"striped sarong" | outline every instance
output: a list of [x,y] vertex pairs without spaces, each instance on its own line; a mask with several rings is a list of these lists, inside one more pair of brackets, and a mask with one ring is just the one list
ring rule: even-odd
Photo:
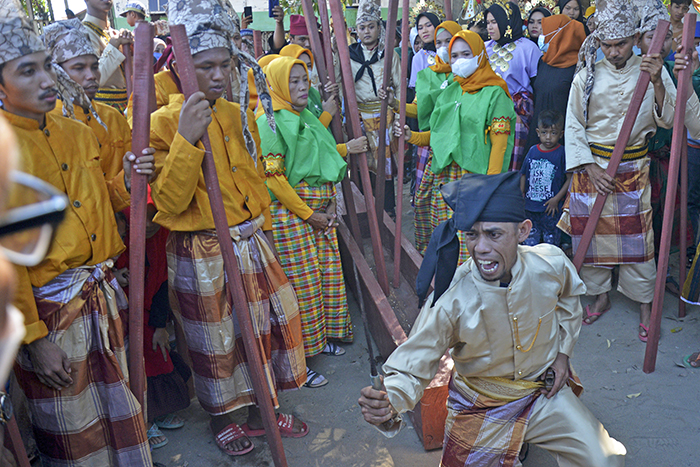
[[[353,339],[351,319],[348,310],[346,293],[336,230],[332,228],[326,235],[322,231],[314,230],[311,226],[289,210],[280,201],[274,200],[271,205],[274,241],[285,273],[295,290],[300,309],[305,355],[309,357],[319,354],[325,346],[328,338],[337,339],[349,342]],[[314,211],[324,211],[335,196],[335,186],[330,182],[314,188],[303,181],[293,187],[301,200]]]
[[515,465],[524,439],[531,411],[538,397],[542,384],[525,381],[508,381],[498,378],[472,379],[453,374],[450,382],[447,402],[448,414],[446,422],[441,467],[487,466],[492,467],[509,467]]
[[[414,202],[414,232],[416,248],[421,255],[424,255],[434,228],[431,223],[431,210],[432,196],[435,176],[432,172],[431,168],[432,164],[432,150],[429,150],[424,173],[421,178],[421,182],[417,186]],[[425,148],[419,147],[419,151]]]
[[417,146],[416,177],[416,186],[418,190],[422,180],[428,170],[428,164],[432,157],[432,149],[428,146]]
[[95,96],[94,100],[110,106],[118,110],[123,115],[127,108],[128,104],[127,92],[126,89],[106,88],[100,88]]
[[[232,300],[226,286],[223,260],[217,234],[213,231],[171,232],[167,240],[168,274],[171,308],[184,331],[193,367],[195,391],[202,408],[211,415],[221,415],[256,402],[240,328],[232,307]],[[299,388],[306,380],[306,368],[301,335],[301,323],[295,294],[261,229],[265,218],[262,216],[229,229],[242,278],[251,317],[260,346],[264,368],[274,405],[278,406],[277,392]]]
[[[584,263],[592,265],[611,265],[641,263],[654,259],[654,237],[652,225],[651,188],[649,181],[649,159],[646,155],[647,147],[627,147],[615,176],[616,184],[615,190],[607,197],[592,240],[585,257]],[[576,251],[596,198],[597,193],[584,168],[574,173],[561,219],[557,226],[571,235],[574,254]],[[612,146],[591,145],[594,159],[601,167],[605,167],[613,150]]]
[[128,373],[125,337],[126,298],[110,270],[111,261],[100,265],[67,270],[42,287],[33,289],[40,319],[45,322],[49,330],[48,339],[66,352],[71,363],[73,385],[58,391],[44,385],[37,379],[26,349],[20,352],[15,369],[18,380],[27,397],[33,421],[34,432],[44,466],[65,466],[87,467],[100,466],[151,467],[152,463],[141,406],[128,387]]
[[[380,103],[375,104],[358,104],[362,121],[363,133],[367,137],[370,151],[367,154],[367,159],[370,172],[376,173],[378,160],[379,133],[381,120]],[[387,113],[385,157],[385,177],[388,181],[393,178],[393,173],[392,156],[396,155],[398,150],[398,139],[393,137],[393,132],[392,132],[394,116],[393,110]]]
[[[448,220],[452,215],[453,211],[445,201],[441,192],[441,187],[445,184],[455,181],[460,180],[468,171],[460,167],[454,160],[451,164],[446,167],[438,174],[433,174],[432,192],[430,200],[430,236],[437,226],[443,222]],[[465,232],[458,230],[458,236],[460,243],[460,247],[459,266],[463,263],[470,257],[466,246],[465,237]]]
[[525,156],[529,148],[526,147],[531,122],[534,112],[534,102],[533,93],[526,91],[522,91],[513,96],[514,107],[516,114],[516,119],[514,137],[514,147],[511,162],[510,170],[519,171]]
[[689,271],[684,284],[682,292],[681,299],[686,302],[691,304],[700,305],[700,243],[696,249],[696,253],[692,263],[692,267]]

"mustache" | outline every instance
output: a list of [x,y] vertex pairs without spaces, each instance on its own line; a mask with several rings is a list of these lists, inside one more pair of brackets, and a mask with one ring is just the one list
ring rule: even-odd
[[55,88],[51,88],[43,92],[39,97],[39,99],[43,99],[51,95],[52,94],[57,94],[59,93],[58,89],[54,87]]

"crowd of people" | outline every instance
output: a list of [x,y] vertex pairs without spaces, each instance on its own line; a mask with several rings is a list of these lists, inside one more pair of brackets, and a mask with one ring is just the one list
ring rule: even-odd
[[[639,340],[648,338],[679,72],[692,67],[694,92],[689,95],[686,112],[690,227],[689,275],[682,287],[669,276],[668,286],[690,303],[700,304],[700,102],[700,65],[696,50],[684,50],[680,39],[690,0],[672,0],[668,9],[658,0],[609,0],[586,10],[580,0],[549,2],[468,1],[460,22],[446,20],[431,2],[414,12],[409,37],[387,30],[378,2],[360,0],[356,20],[343,35],[349,39],[349,63],[341,63],[336,36],[321,42],[332,49],[334,81],[318,74],[304,16],[292,15],[286,32],[283,7],[273,7],[276,26],[263,55],[255,58],[249,16],[241,19],[227,0],[186,0],[168,3],[168,24],[185,25],[199,91],[185,99],[174,48],[162,21],[152,50],[157,110],[151,114],[149,147],[140,154],[131,153],[133,102],[126,93],[125,49],[133,44],[133,33],[109,26],[110,1],[86,0],[86,16],[45,25],[40,37],[17,0],[0,0],[0,173],[10,187],[0,193],[9,213],[25,212],[30,218],[2,217],[1,246],[14,268],[0,254],[0,330],[10,335],[0,348],[0,381],[3,385],[20,342],[13,373],[26,401],[43,465],[152,466],[151,451],[167,444],[166,430],[179,429],[188,422],[176,413],[190,405],[190,387],[208,416],[216,445],[229,456],[245,455],[254,449],[254,437],[265,435],[258,400],[271,397],[282,437],[304,437],[314,428],[279,407],[279,392],[305,387],[310,392],[330,382],[312,367],[320,356],[342,357],[353,333],[336,231],[345,208],[337,187],[349,174],[352,158],[365,157],[373,186],[384,176],[384,211],[396,219],[397,171],[406,170],[414,212],[415,249],[424,257],[415,288],[423,308],[408,339],[387,359],[383,389],[363,388],[359,402],[366,420],[390,435],[403,425],[401,414],[414,408],[448,348],[454,360],[442,465],[491,465],[518,466],[529,442],[550,450],[562,465],[623,465],[625,450],[576,397],[581,389],[568,363],[582,325],[592,325],[608,311],[615,269],[618,291],[640,305]],[[148,176],[144,310],[144,369],[148,381],[143,407],[132,392],[127,364],[131,169]],[[256,394],[232,296],[220,242],[233,243],[269,393]],[[652,77],[615,178],[605,173],[641,71]],[[217,236],[202,165],[205,133],[209,137],[231,239]],[[569,259],[578,247],[597,195],[609,195],[579,273]],[[357,111],[363,136],[338,142],[329,128],[334,118],[344,120]],[[131,27],[148,18],[147,7],[133,0],[120,13]],[[659,20],[672,22],[661,53],[648,53]],[[11,188],[21,185],[59,204],[31,206]],[[401,71],[402,40],[408,40],[409,68]],[[684,358],[687,367],[700,367],[698,351]],[[395,50],[390,69],[384,69],[387,46]],[[232,414],[246,409],[246,422],[238,426]],[[408,156],[405,168],[397,165],[399,150]],[[593,296],[593,302],[582,309],[580,295]],[[405,105],[407,123],[402,127],[397,116]],[[354,88],[356,108],[343,97]],[[183,336],[175,350],[174,328]],[[343,84],[343,69],[354,81]]]

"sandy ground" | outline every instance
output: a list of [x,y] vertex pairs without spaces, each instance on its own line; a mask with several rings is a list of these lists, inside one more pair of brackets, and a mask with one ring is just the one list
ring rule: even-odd
[[[647,375],[642,370],[645,347],[637,338],[638,306],[615,291],[611,296],[614,307],[594,325],[583,327],[572,361],[586,389],[582,397],[583,401],[613,436],[625,445],[628,452],[626,465],[634,467],[700,466],[700,458],[697,447],[700,436],[700,371],[677,367],[683,356],[700,349],[700,308],[690,306],[685,320],[677,319],[678,300],[667,293],[662,324],[662,332],[655,372]],[[389,467],[439,466],[440,451],[425,452],[410,425],[394,439],[387,439],[363,421],[357,401],[360,388],[369,384],[368,353],[357,305],[350,294],[349,299],[354,326],[355,344],[346,345],[347,354],[339,357],[319,356],[309,360],[309,366],[327,377],[331,383],[320,389],[301,389],[281,396],[282,411],[294,413],[308,423],[311,433],[303,439],[283,439],[289,467],[305,466],[352,467],[358,466]],[[190,408],[180,413],[188,422],[183,429],[166,432],[170,443],[154,452],[154,460],[170,467],[197,466],[273,466],[269,449],[264,438],[254,438],[255,450],[245,456],[229,458],[218,449],[208,427],[208,417],[194,399]],[[524,467],[550,467],[558,465],[544,449],[532,448]],[[412,238],[412,213],[409,206],[405,210],[404,231]],[[583,298],[584,307],[591,300]]]

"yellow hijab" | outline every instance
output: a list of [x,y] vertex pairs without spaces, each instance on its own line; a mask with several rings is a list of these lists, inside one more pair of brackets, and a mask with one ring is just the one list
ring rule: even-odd
[[[435,30],[435,42],[438,34],[442,28],[443,29],[450,33],[452,37],[453,36],[462,30],[462,27],[457,23],[453,21],[443,21]],[[432,70],[437,73],[451,73],[451,68],[450,63],[446,63],[436,54],[435,58],[436,64],[429,67]]]
[[259,66],[264,69],[266,66],[274,60],[281,57],[281,55],[275,54],[269,54],[262,57],[258,60],[258,62]]
[[474,93],[487,86],[499,86],[505,91],[509,98],[511,98],[506,82],[493,71],[490,64],[488,56],[485,51],[485,46],[483,41],[479,35],[469,30],[461,30],[455,34],[450,42],[449,48],[450,56],[453,45],[457,39],[461,39],[467,42],[471,50],[474,57],[478,57],[478,68],[471,76],[464,78],[455,75],[453,80],[460,84],[464,92]]
[[308,49],[302,47],[296,44],[290,44],[280,49],[280,56],[290,57],[299,59],[302,54],[307,53],[311,60],[311,69],[313,69],[314,63],[314,57],[312,52]]
[[[290,74],[293,66],[298,64],[303,66],[308,75],[308,71],[306,66],[303,61],[292,57],[281,56],[268,63],[264,69],[270,91],[270,96],[272,101],[273,111],[283,110],[287,110],[299,116],[299,112],[293,109],[290,96],[289,83]],[[265,112],[259,108],[256,114],[256,119]]]

